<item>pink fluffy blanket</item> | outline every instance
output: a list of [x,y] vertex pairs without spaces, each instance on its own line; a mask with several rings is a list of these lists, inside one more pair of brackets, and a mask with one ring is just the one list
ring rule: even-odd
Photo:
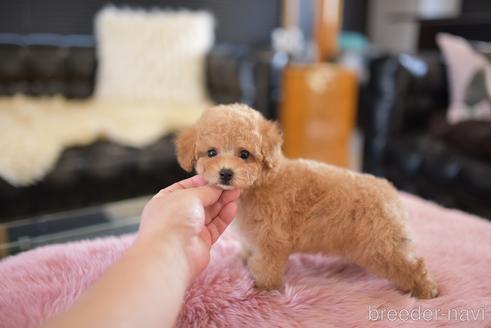
[[[300,254],[291,256],[285,277],[286,291],[256,292],[246,269],[238,258],[239,244],[231,230],[214,247],[210,265],[194,282],[187,293],[177,326],[184,327],[340,327],[435,326],[490,327],[490,224],[486,221],[461,212],[446,209],[403,193],[402,198],[411,214],[411,225],[419,254],[426,258],[429,269],[439,284],[440,297],[430,300],[417,300],[401,293],[389,282],[368,273],[359,267],[334,257]],[[44,320],[64,310],[113,263],[132,242],[132,235],[118,238],[108,238],[43,247],[0,261],[0,327],[34,327]]]

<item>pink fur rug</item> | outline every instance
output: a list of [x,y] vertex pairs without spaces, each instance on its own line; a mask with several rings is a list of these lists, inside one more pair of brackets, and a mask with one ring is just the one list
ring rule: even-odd
[[[390,283],[338,258],[298,254],[290,257],[285,292],[256,292],[247,270],[238,258],[239,244],[230,230],[213,249],[212,261],[206,271],[197,278],[188,291],[177,327],[348,327],[433,326],[490,327],[490,226],[489,222],[458,211],[448,210],[410,195],[402,194],[402,198],[411,213],[411,224],[418,253],[426,258],[429,269],[439,284],[440,297],[430,300],[417,300],[401,293]],[[64,310],[113,263],[132,242],[132,235],[119,238],[108,238],[44,247],[5,259],[0,264],[0,327],[36,327],[44,320]]]

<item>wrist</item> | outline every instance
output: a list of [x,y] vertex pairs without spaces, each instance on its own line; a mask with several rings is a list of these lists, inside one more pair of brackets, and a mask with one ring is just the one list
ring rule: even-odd
[[134,249],[142,255],[140,256],[146,256],[152,259],[155,263],[157,267],[164,271],[169,271],[170,267],[180,272],[180,276],[184,278],[187,284],[188,284],[191,279],[191,275],[192,269],[186,255],[183,239],[178,236],[170,234],[166,236],[142,236],[138,235],[132,247]]

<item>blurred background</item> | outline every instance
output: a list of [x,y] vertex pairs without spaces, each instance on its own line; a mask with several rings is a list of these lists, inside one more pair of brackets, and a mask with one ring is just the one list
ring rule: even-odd
[[191,123],[209,104],[244,102],[261,112],[268,118],[280,121],[285,137],[284,151],[288,157],[310,158],[388,178],[397,188],[441,204],[490,219],[490,0],[243,0],[119,1],[3,0],[0,6],[0,257],[43,244],[134,231],[143,205],[157,190],[187,176],[177,165],[172,142],[173,133]]

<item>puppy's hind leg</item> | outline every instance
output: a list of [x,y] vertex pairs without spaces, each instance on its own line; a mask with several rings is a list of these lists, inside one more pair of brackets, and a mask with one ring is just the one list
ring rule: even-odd
[[379,227],[370,241],[371,246],[368,256],[362,258],[364,266],[375,273],[387,278],[396,284],[398,287],[407,292],[411,292],[412,296],[423,299],[433,298],[438,295],[438,291],[437,286],[428,273],[426,266],[423,259],[415,256],[414,247],[405,223],[408,219],[408,214],[397,198],[394,202],[386,202],[386,205],[380,213],[375,213],[376,216],[387,219],[385,224]]
[[375,273],[388,279],[393,282],[401,289],[406,292],[410,292],[413,297],[424,299],[434,298],[438,295],[438,291],[436,283],[430,277],[426,268],[423,258],[414,256],[413,250],[406,247],[403,249],[397,249],[390,254],[379,254],[375,255],[375,260],[362,264],[367,268]]

